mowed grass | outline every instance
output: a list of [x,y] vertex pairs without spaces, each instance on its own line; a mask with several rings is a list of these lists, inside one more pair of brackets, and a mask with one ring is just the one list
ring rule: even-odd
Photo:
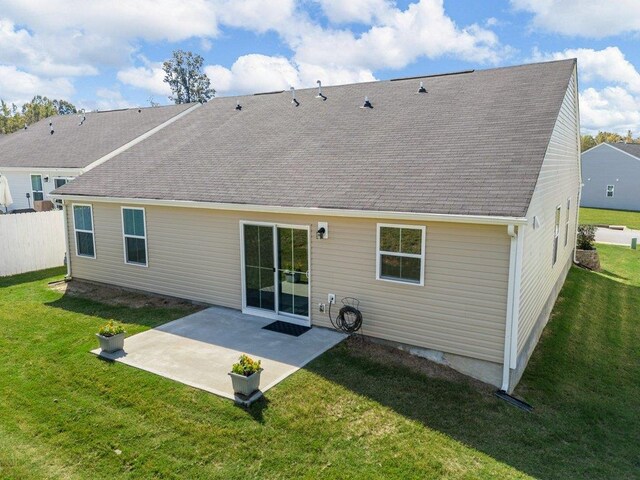
[[579,214],[579,224],[585,224],[608,225],[623,225],[631,229],[640,229],[640,212],[616,210],[598,209],[581,207]]
[[124,365],[104,362],[87,352],[95,346],[94,331],[108,317],[124,322],[131,334],[186,314],[184,310],[113,307],[51,291],[46,282],[64,275],[57,270],[0,279],[0,353],[0,478],[298,478],[557,478],[632,479],[640,473],[640,320],[640,278],[624,269],[625,262],[602,261],[629,284],[587,271],[572,269],[550,322],[516,393],[534,405],[534,413],[522,412],[493,397],[489,389],[476,388],[469,382],[430,378],[403,367],[382,364],[345,345],[338,346],[267,393],[266,398],[245,411],[229,401]]
[[601,263],[601,270],[600,274],[626,284],[640,287],[640,250],[633,250],[628,247],[617,246],[606,244],[595,244],[600,257]]

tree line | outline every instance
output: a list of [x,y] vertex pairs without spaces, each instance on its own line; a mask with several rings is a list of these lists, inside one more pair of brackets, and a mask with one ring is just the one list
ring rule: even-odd
[[50,99],[45,96],[37,95],[29,102],[23,104],[21,108],[14,104],[8,105],[4,100],[0,99],[0,134],[5,134],[12,133],[36,122],[42,119],[57,115],[63,115],[77,113],[76,107],[68,101],[60,99]]
[[633,138],[632,131],[628,129],[627,135],[623,136],[614,132],[600,131],[596,136],[588,135],[581,135],[581,153],[601,143],[619,143],[617,142],[635,143],[640,144],[640,136]]

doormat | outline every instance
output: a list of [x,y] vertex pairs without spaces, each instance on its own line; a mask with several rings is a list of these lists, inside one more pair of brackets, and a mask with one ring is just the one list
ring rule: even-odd
[[276,321],[272,323],[261,328],[268,330],[289,335],[297,337],[310,330],[312,327],[307,327],[294,324],[282,321]]

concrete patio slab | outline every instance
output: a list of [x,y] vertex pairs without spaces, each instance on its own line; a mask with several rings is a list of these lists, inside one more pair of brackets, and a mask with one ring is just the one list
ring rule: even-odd
[[347,335],[317,326],[298,337],[261,329],[274,320],[243,314],[236,310],[220,307],[210,308],[127,338],[125,342],[125,350],[109,354],[96,349],[93,353],[103,358],[123,363],[227,398],[235,399],[228,374],[232,365],[243,352],[262,361],[261,391],[265,392],[318,356],[345,339]]

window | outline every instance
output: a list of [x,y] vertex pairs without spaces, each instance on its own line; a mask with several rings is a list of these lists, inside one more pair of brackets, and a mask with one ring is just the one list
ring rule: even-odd
[[143,266],[147,266],[147,245],[145,222],[145,212],[143,208],[123,207],[122,209],[123,231],[124,243],[125,263]]
[[571,198],[567,198],[566,218],[565,229],[565,237],[564,246],[566,247],[568,243],[569,230],[570,222],[570,214]]
[[38,201],[42,201],[44,198],[43,190],[42,175],[37,174],[35,175],[31,175],[32,195],[33,202]]
[[606,197],[607,197],[611,198],[614,197],[614,185],[607,185],[606,193]]
[[422,285],[424,284],[424,268],[426,227],[422,226],[412,226],[385,224],[378,224],[377,239],[377,279]]
[[89,205],[77,205],[73,204],[73,214],[76,248],[76,256],[95,258],[95,244],[93,226],[92,207]]
[[558,247],[559,233],[561,213],[561,207],[560,205],[556,207],[555,218],[554,230],[553,247],[553,259],[552,265],[556,265],[555,264],[557,260]]
[[56,177],[58,178],[54,178],[54,188],[56,189],[61,187],[67,183],[72,180],[72,178],[60,177]]

